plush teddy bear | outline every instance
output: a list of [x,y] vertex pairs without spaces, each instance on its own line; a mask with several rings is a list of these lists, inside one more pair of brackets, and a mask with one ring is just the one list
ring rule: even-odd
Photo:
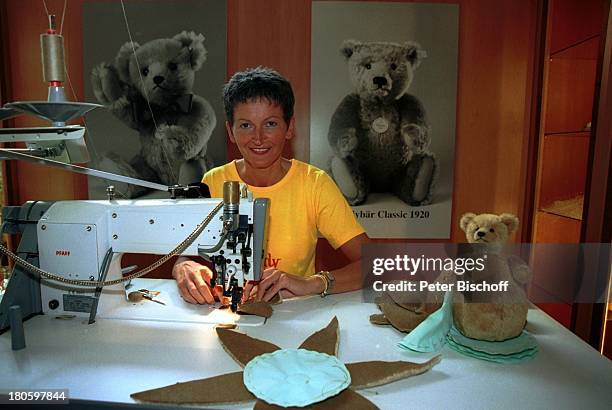
[[500,215],[465,213],[460,220],[460,227],[465,233],[468,244],[476,244],[464,255],[474,258],[486,256],[485,268],[481,271],[473,270],[467,273],[463,279],[472,282],[486,281],[492,283],[507,280],[509,284],[507,291],[495,292],[455,292],[453,300],[453,319],[455,327],[465,336],[479,340],[500,341],[519,336],[527,322],[528,302],[524,288],[531,278],[531,271],[528,265],[517,256],[503,254],[503,247],[507,242],[510,235],[516,231],[519,223],[517,216],[504,213]]
[[[441,284],[452,284],[453,294],[452,305],[454,326],[464,335],[474,339],[492,341],[501,341],[518,336],[525,326],[528,308],[528,303],[524,288],[531,278],[531,269],[518,257],[513,255],[505,256],[503,246],[507,242],[509,237],[518,227],[518,218],[510,214],[480,214],[466,213],[461,218],[460,225],[466,234],[469,247],[461,247],[455,258],[485,258],[484,270],[473,269],[460,275],[451,270],[443,271],[435,281]],[[410,332],[432,313],[441,307],[444,296],[444,291],[428,292],[388,292],[376,301],[383,314],[371,315],[370,321],[375,324],[390,324],[401,331]],[[509,284],[507,291],[497,292],[456,291],[457,281],[498,283],[507,280]]]
[[412,82],[415,71],[426,54],[416,43],[362,42],[347,40],[342,44],[341,51],[348,63],[350,78],[355,91],[346,96],[334,112],[329,129],[328,139],[334,154],[331,161],[331,173],[351,206],[363,203],[370,192],[391,192],[408,204],[415,206],[427,204],[431,199],[438,166],[436,158],[428,149],[430,138],[430,128],[427,122],[425,109],[419,99],[406,92]]
[[[216,124],[215,114],[210,104],[203,98],[192,93],[195,75],[206,59],[203,35],[184,31],[171,38],[156,39],[141,45],[130,41],[121,47],[113,63],[103,63],[93,69],[91,76],[94,94],[99,101],[128,126],[139,132],[141,148],[139,154],[127,162],[114,153],[108,154],[100,163],[106,170],[167,185],[192,183],[200,180],[203,173],[213,165],[206,154],[208,141]],[[130,196],[137,194],[140,188],[131,186]]]

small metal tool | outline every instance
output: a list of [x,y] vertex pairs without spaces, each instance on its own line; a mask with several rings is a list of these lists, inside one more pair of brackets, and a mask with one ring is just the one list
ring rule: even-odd
[[165,305],[165,303],[154,298],[154,297],[150,292],[145,289],[141,289],[141,290],[130,292],[128,295],[128,300],[129,300],[133,302],[139,302],[143,300],[144,299],[158,303],[162,305]]

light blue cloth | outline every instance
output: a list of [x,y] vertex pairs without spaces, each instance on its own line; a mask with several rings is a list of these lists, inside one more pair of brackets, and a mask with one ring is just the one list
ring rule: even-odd
[[248,362],[244,369],[243,380],[246,388],[258,398],[272,404],[284,407],[303,407],[326,399],[337,394],[347,388],[351,382],[350,374],[346,366],[335,357],[323,353],[302,349],[282,349],[273,352],[260,355]]
[[398,343],[401,348],[423,353],[438,352],[447,342],[450,348],[464,355],[475,358],[500,363],[518,363],[532,358],[537,354],[538,346],[536,339],[530,334],[525,331],[515,338],[500,342],[491,342],[468,338],[460,333],[453,325],[452,304],[452,291],[445,294],[441,308],[434,312]]
[[469,338],[463,335],[453,326],[448,334],[447,341],[450,348],[462,354],[479,359],[500,363],[518,363],[532,358],[538,353],[538,345],[536,340],[529,332],[524,331],[517,337],[500,342],[494,342],[478,340]]
[[446,342],[447,335],[453,324],[452,307],[452,292],[448,291],[445,294],[442,306],[428,317],[399,342],[399,347],[419,352],[435,352],[440,350]]

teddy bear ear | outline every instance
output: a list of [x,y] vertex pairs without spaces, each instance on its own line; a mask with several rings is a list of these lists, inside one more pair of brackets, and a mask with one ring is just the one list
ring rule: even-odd
[[134,54],[136,50],[140,47],[139,43],[135,42],[127,42],[120,48],[115,59],[115,66],[119,74],[120,79],[124,82],[130,83],[129,63],[131,58]]
[[460,226],[463,231],[466,232],[467,228],[467,227],[472,220],[476,217],[476,214],[472,213],[466,213],[461,217],[460,222]]
[[507,213],[502,213],[500,216],[501,222],[507,226],[509,234],[515,232],[517,229],[519,224],[519,220],[518,219],[515,215]]
[[341,54],[348,60],[353,54],[357,45],[360,43],[355,40],[352,40],[348,39],[350,40],[345,40],[342,44],[340,50]]
[[405,53],[407,59],[413,67],[413,68],[417,68],[420,64],[422,60],[427,57],[427,52],[421,48],[419,44],[415,42],[410,41],[403,44],[406,49],[406,55]]
[[207,55],[207,51],[203,44],[205,39],[205,37],[201,34],[197,34],[192,31],[184,31],[172,37],[173,39],[179,41],[183,47],[188,48],[190,56],[191,65],[194,71],[199,70],[206,60]]

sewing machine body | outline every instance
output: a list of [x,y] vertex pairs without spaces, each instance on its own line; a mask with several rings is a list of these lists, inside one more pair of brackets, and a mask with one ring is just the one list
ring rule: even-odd
[[[38,247],[38,266],[45,271],[70,279],[90,281],[101,280],[107,281],[122,278],[121,257],[125,253],[167,254],[186,238],[221,201],[221,199],[159,199],[155,200],[63,201],[52,203],[40,217],[36,225],[36,240]],[[233,276],[241,287],[245,280],[258,280],[262,271],[268,203],[267,199],[245,200],[240,201],[235,232],[241,240],[232,240],[232,232],[219,248],[208,254],[214,261],[219,283],[228,284]],[[96,293],[96,288],[77,287],[41,278],[40,283],[40,309],[45,313],[91,317],[92,306],[97,312],[97,316],[103,317],[119,305],[128,305],[124,283],[104,287]],[[181,255],[196,256],[204,249],[217,246],[224,226],[224,214],[219,210],[204,230]],[[24,232],[23,243],[32,242],[32,230]],[[111,259],[104,275],[104,261],[107,254]],[[172,268],[167,263],[168,272]],[[8,291],[6,297],[12,297]]]

